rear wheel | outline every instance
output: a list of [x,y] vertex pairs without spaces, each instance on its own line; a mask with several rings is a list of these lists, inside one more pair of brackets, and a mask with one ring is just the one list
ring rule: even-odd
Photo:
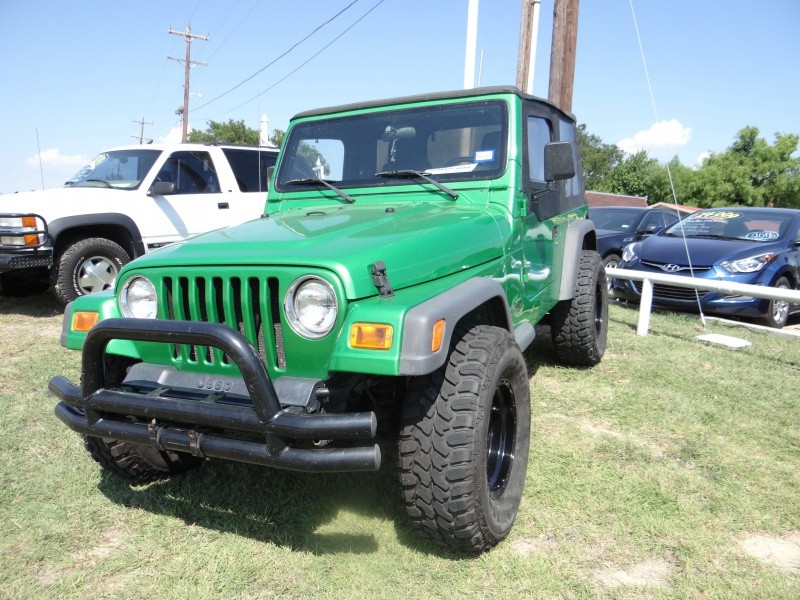
[[[773,300],[770,301],[767,314],[764,318],[765,323],[770,327],[777,328],[781,328],[785,326],[788,320],[790,309],[790,303],[782,300]],[[781,277],[776,283],[774,287],[780,289],[790,289],[790,281],[785,277]]]
[[581,256],[579,271],[573,298],[559,302],[551,312],[551,336],[558,359],[563,363],[580,366],[591,366],[600,362],[606,348],[608,323],[608,298],[603,261],[595,251],[583,250]]
[[448,360],[439,370],[411,382],[405,405],[399,445],[400,477],[405,508],[414,528],[426,536],[442,544],[462,551],[481,552],[490,549],[507,536],[516,517],[524,486],[530,439],[530,396],[526,365],[519,347],[508,332],[497,327],[477,326],[467,331],[456,331]]
[[113,241],[103,238],[88,238],[79,240],[70,246],[57,258],[53,275],[54,291],[58,300],[65,305],[79,296],[111,288],[120,269],[131,260],[126,251]]

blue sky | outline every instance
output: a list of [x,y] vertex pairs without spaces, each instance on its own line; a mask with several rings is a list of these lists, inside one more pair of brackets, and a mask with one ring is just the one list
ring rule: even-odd
[[[0,0],[0,80],[2,84],[0,193],[57,186],[101,150],[137,141],[140,119],[146,120],[145,137],[160,141],[180,133],[176,110],[183,102],[183,67],[166,56],[184,57],[184,38],[166,33],[169,27],[211,37],[192,43],[192,59],[209,63],[191,70],[191,91],[203,94],[191,98],[189,124],[204,130],[209,120],[243,119],[253,129],[266,114],[270,129],[285,129],[291,115],[306,109],[370,99],[459,88],[463,86],[468,0],[229,0],[138,0],[134,2],[39,0]],[[642,147],[662,161],[677,154],[685,165],[693,165],[703,153],[725,151],[741,128],[753,124],[771,142],[775,132],[800,133],[800,3],[796,0],[745,1],[741,0],[583,0],[580,5],[573,111],[590,132],[631,152]],[[521,0],[480,0],[477,46],[481,85],[506,85],[515,83]],[[553,0],[542,0],[534,94],[547,97]],[[634,12],[653,91],[652,103],[634,23]],[[340,11],[344,12],[304,41],[297,44]]]

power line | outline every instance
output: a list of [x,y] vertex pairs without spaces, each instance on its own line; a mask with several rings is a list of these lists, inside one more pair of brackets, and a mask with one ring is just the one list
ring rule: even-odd
[[348,27],[340,34],[301,64],[275,83],[252,98],[241,104],[221,114],[226,114],[244,106],[257,99],[262,95],[271,90],[294,74],[318,56],[342,37],[356,25],[382,4],[386,0],[379,0],[376,4]]
[[305,37],[296,43],[283,53],[274,59],[266,65],[227,91],[213,98],[204,104],[196,108],[196,110],[206,107],[217,100],[225,96],[240,87],[247,82],[251,80],[269,67],[288,54],[301,44],[307,40],[324,27],[333,21],[359,1],[354,0],[332,17],[317,27]]

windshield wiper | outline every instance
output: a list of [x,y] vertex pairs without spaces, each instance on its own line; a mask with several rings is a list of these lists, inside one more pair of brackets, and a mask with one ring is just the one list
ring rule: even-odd
[[458,193],[422,172],[414,170],[394,170],[392,171],[383,171],[375,174],[375,177],[405,179],[421,179],[433,185],[450,196],[455,200],[458,198]]
[[96,179],[87,179],[83,181],[87,182],[100,183],[104,184],[105,187],[112,188],[113,186],[107,181],[102,179],[98,179],[94,178]]
[[356,201],[350,196],[333,185],[327,180],[320,178],[305,178],[301,179],[295,179],[287,181],[286,183],[292,185],[311,185],[318,184],[328,188],[336,193],[348,203],[353,203]]

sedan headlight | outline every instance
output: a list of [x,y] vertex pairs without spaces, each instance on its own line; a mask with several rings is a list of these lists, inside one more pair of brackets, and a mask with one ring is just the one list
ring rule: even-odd
[[778,256],[776,253],[765,253],[760,255],[732,261],[722,261],[719,266],[726,271],[733,274],[758,272]]
[[314,339],[322,338],[330,332],[336,321],[338,310],[336,295],[330,284],[320,278],[312,276],[306,276],[298,279],[291,285],[284,299],[284,310],[291,327],[295,332],[304,337]]
[[119,298],[119,302],[120,308],[124,316],[131,318],[141,318],[154,319],[157,315],[157,295],[155,287],[147,278],[139,275],[134,275],[126,280],[120,289]]
[[636,258],[635,248],[636,244],[632,243],[627,245],[623,250],[622,257],[622,262],[630,262]]

